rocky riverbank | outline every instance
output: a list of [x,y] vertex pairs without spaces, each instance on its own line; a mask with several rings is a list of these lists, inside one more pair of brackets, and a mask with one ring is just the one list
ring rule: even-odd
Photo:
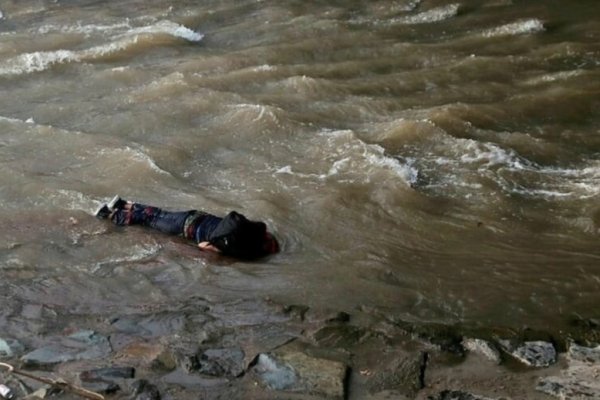
[[[178,305],[145,307],[125,306],[117,312],[104,315],[73,315],[53,306],[4,304],[0,321],[0,359],[34,375],[61,379],[115,399],[373,399],[532,399],[575,398],[600,399],[600,327],[596,320],[575,321],[571,332],[556,333],[527,330],[521,332],[500,328],[473,329],[468,327],[409,323],[366,308],[349,313],[314,309],[301,305],[281,305],[268,300],[241,300],[224,304],[197,297]],[[78,397],[67,391],[55,391],[31,379],[3,372],[0,380],[14,391],[15,398],[33,397],[66,399]]]

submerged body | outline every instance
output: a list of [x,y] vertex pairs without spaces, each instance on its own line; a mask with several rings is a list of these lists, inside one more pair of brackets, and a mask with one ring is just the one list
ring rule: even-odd
[[116,195],[110,203],[102,205],[95,215],[101,218],[108,218],[118,226],[139,225],[146,226],[167,234],[180,235],[187,239],[195,242],[201,250],[219,253],[243,259],[254,259],[279,252],[279,247],[277,240],[267,231],[266,224],[259,221],[251,221],[241,214],[233,211],[222,218],[203,211],[194,210],[180,211],[168,211],[158,207],[123,200]]

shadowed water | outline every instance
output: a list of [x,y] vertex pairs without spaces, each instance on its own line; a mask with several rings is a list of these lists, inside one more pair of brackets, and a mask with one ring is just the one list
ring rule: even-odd
[[[350,310],[364,305],[407,320],[563,328],[571,318],[597,318],[600,295],[600,11],[595,1],[554,1],[468,0],[451,3],[431,0],[299,2],[251,1],[25,1],[0,2],[0,223],[0,295],[4,300],[3,317],[28,304],[51,304],[74,313],[101,313],[130,306],[174,303],[196,294],[217,300],[272,297],[281,301]],[[97,206],[117,192],[124,197],[174,209],[198,208],[221,214],[233,209],[268,223],[282,241],[282,254],[250,264],[206,256],[181,240],[135,228],[120,230],[89,216]]]

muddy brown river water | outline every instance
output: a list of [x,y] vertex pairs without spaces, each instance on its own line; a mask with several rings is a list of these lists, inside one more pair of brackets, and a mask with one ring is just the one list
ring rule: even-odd
[[[99,314],[125,307],[175,304],[198,294],[214,302],[263,298],[348,311],[366,307],[407,321],[566,329],[572,319],[600,318],[600,8],[595,0],[565,1],[460,0],[454,3],[432,0],[366,1],[81,1],[4,0],[0,2],[0,266],[0,331],[14,324],[14,307],[42,314],[36,305],[47,304],[73,314]],[[117,229],[89,215],[113,194],[173,209],[201,208],[221,215],[232,208],[268,223],[282,241],[282,253],[251,264],[209,257],[180,240],[136,228]]]

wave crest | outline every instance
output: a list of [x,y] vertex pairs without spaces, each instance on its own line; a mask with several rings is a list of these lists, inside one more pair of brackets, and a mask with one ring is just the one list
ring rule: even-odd
[[429,23],[437,22],[445,20],[453,17],[457,15],[459,10],[460,5],[456,3],[440,7],[439,7],[413,15],[405,16],[395,19],[391,22],[394,23],[409,25]]
[[[107,43],[81,50],[68,50],[64,49],[53,51],[40,51],[29,53],[25,53],[9,59],[0,64],[0,76],[18,75],[44,71],[57,64],[91,61],[124,51],[139,44],[143,38],[148,36],[150,40],[157,35],[166,35],[197,43],[202,40],[204,35],[171,21],[165,20],[152,25],[131,29],[124,33],[112,36]],[[62,27],[63,30],[85,33],[89,33],[96,29],[103,32],[114,29],[120,28],[128,25],[116,25],[112,26],[93,28],[89,26]]]
[[489,38],[496,37],[517,35],[526,34],[530,34],[534,33],[543,32],[545,29],[543,22],[538,19],[529,19],[507,24],[484,31],[482,35]]

